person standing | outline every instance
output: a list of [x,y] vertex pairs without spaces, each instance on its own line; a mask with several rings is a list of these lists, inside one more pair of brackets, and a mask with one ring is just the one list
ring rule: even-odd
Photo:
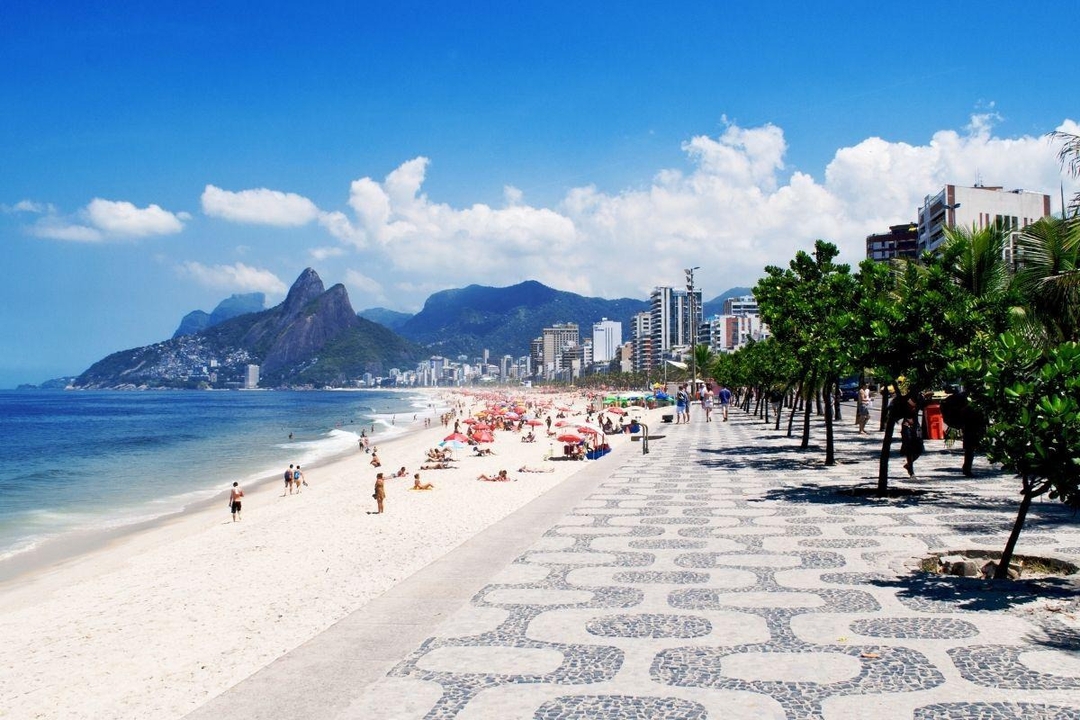
[[711,413],[713,408],[714,398],[714,394],[711,388],[707,387],[703,389],[702,396],[702,405],[706,420],[706,422],[711,422]]
[[683,385],[679,385],[676,394],[676,424],[682,424],[686,411],[686,394]]
[[377,505],[377,514],[382,514],[384,511],[384,501],[386,496],[385,491],[384,475],[381,471],[377,475],[374,487],[373,497],[376,501]]
[[238,482],[234,481],[233,485],[230,491],[229,505],[234,523],[241,519],[241,500],[244,496],[244,492],[239,486]]
[[292,494],[292,490],[294,474],[294,467],[291,463],[284,474],[285,492],[283,492],[283,498],[287,492],[287,494]]
[[871,396],[867,385],[864,381],[860,386],[857,397],[856,422],[859,434],[866,434],[865,427],[870,418],[870,412]]
[[722,411],[722,418],[724,422],[727,422],[729,418],[729,408],[732,397],[732,393],[725,385],[721,385],[718,396]]
[[297,464],[293,474],[293,484],[296,489],[298,495],[301,491],[301,485],[307,486],[306,480],[301,470],[301,466]]

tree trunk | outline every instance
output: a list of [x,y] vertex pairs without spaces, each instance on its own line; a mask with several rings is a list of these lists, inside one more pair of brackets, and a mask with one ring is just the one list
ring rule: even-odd
[[1024,525],[1027,513],[1034,498],[1046,490],[1048,486],[1044,485],[1040,488],[1033,488],[1028,478],[1022,478],[1023,486],[1022,498],[1013,527],[995,571],[994,579],[999,580],[1008,579],[1008,571],[1019,536]]
[[882,392],[882,404],[880,418],[879,431],[884,431],[887,423],[887,416],[890,406],[890,396],[888,392]]
[[800,382],[796,390],[796,396],[792,398],[791,411],[789,415],[787,433],[787,437],[792,437],[793,433],[793,428],[794,418],[799,406],[797,399],[801,397],[803,386],[802,382]]
[[879,462],[878,497],[885,497],[888,493],[888,471],[890,455],[896,420],[893,416],[891,405],[886,419]]
[[[832,466],[836,464],[834,446],[833,403],[826,401],[825,406],[826,451],[825,466]],[[829,394],[833,386],[834,381],[830,379],[826,381],[824,391],[825,397],[830,398]]]
[[807,389],[808,391],[804,409],[803,428],[800,449],[807,449],[809,444],[810,428],[810,420],[812,409],[812,398],[816,396],[816,377],[811,373]]
[[841,404],[841,399],[839,391],[839,382],[837,379],[836,383],[836,387],[831,396],[833,400],[833,416],[836,421],[842,421]]

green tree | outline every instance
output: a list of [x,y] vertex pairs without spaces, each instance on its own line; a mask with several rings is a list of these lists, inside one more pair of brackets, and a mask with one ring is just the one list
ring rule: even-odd
[[[826,398],[831,398],[835,384],[852,366],[848,330],[852,326],[857,284],[848,265],[834,263],[839,252],[836,246],[823,240],[817,240],[812,254],[800,250],[786,269],[775,266],[765,267],[766,276],[761,279],[754,290],[763,318],[777,342],[789,349],[801,371],[806,400],[801,448],[808,448],[810,425],[810,399],[819,388]],[[825,405],[826,450],[826,465],[835,464],[832,403],[828,401]]]
[[1021,500],[1016,519],[995,574],[995,578],[1006,579],[1009,564],[1032,501],[1045,493],[1075,509],[1080,508],[1080,387],[1080,345],[1068,341],[1044,350],[1014,334],[1006,333],[997,337],[987,358],[969,358],[955,364],[953,370],[967,379],[968,385],[979,396],[991,419],[987,437],[987,457],[1017,475],[1021,481]]

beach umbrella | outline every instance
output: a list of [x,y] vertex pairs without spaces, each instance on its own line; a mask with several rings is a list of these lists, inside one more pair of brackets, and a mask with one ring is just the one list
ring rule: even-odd
[[526,424],[533,427],[537,426],[544,425],[543,421],[535,419],[526,420]]
[[449,441],[443,441],[439,443],[440,446],[448,449],[455,450],[462,450],[468,447],[467,443],[462,442],[457,440],[451,440]]
[[566,420],[559,420],[554,423],[555,428],[556,427],[564,427],[574,424]]
[[457,441],[463,443],[468,443],[469,439],[467,436],[461,433],[453,433],[443,439],[443,442]]
[[474,440],[479,443],[489,443],[494,442],[493,434],[489,431],[482,431],[474,433],[473,437]]
[[616,407],[608,408],[605,412],[617,415],[626,415],[626,411],[620,408]]
[[485,423],[477,423],[471,428],[475,431],[482,431],[491,430],[491,426]]
[[471,425],[478,422],[479,421],[474,418],[468,418],[463,421],[466,425],[467,424]]
[[594,435],[598,435],[603,434],[603,431],[599,428],[592,426],[588,424],[582,424],[577,427],[577,431],[584,434]]
[[564,433],[556,438],[559,442],[575,444],[583,441],[582,437],[569,433]]

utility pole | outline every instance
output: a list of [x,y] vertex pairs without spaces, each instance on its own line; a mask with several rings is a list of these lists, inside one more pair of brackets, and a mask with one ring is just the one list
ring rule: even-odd
[[691,343],[691,354],[690,358],[691,362],[691,399],[696,396],[696,359],[697,329],[695,320],[694,305],[694,271],[701,268],[696,266],[685,270],[688,295],[689,323],[689,327]]

